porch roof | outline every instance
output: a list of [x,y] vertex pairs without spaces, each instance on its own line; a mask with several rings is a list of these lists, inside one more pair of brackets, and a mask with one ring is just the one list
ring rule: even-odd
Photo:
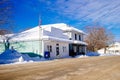
[[87,45],[87,43],[82,41],[69,40],[68,39],[58,38],[50,36],[43,36],[43,40],[47,40],[56,41],[65,42],[69,43],[78,44]]
[[71,40],[63,39],[64,38],[59,38],[51,36],[43,36],[43,38],[41,39],[46,40],[57,41],[70,43],[73,42]]
[[86,33],[81,30],[77,29],[73,27],[68,27],[64,30],[65,32],[72,31],[73,31],[84,34],[84,35],[88,35]]

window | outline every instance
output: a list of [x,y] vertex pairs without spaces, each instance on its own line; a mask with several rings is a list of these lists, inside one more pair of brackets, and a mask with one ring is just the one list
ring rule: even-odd
[[52,46],[50,45],[48,45],[47,48],[48,51],[51,52],[52,52]]
[[77,40],[77,34],[75,34],[75,40]]
[[56,44],[56,56],[60,55],[59,54],[59,44]]
[[81,35],[79,35],[79,39],[81,42]]
[[47,45],[47,49],[49,52],[49,45]]
[[63,52],[66,52],[66,47],[63,47]]
[[60,55],[59,54],[59,47],[56,47],[56,56]]
[[69,40],[72,40],[72,38],[69,38]]
[[59,46],[59,44],[56,44],[56,46]]
[[77,50],[77,46],[74,46],[74,51],[76,54]]
[[52,46],[50,44],[50,52],[52,52]]

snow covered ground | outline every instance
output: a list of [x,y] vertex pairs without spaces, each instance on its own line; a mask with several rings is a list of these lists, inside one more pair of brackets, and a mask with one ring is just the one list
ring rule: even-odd
[[1,55],[0,53],[0,64],[4,64],[17,63],[22,63],[29,62],[40,61],[44,61],[45,59],[44,58],[36,57],[31,57],[26,54],[22,54],[18,52],[15,50],[8,50],[4,51]]
[[[48,59],[37,57],[31,57],[26,54],[22,54],[18,52],[15,50],[7,50],[1,54],[0,55],[0,64],[13,64],[13,63],[17,64],[29,62],[43,61],[48,61]],[[82,58],[94,56],[107,56],[120,55],[120,53],[116,54],[102,54],[95,52],[90,52],[85,55],[79,55],[74,58]],[[70,58],[72,57],[67,57]]]
[[105,54],[106,53],[102,54],[104,53],[93,52],[89,52],[87,53],[85,54],[87,55],[79,55],[75,57],[78,58],[82,58],[86,57],[99,56],[113,56],[120,55],[120,53],[114,54],[107,53]]

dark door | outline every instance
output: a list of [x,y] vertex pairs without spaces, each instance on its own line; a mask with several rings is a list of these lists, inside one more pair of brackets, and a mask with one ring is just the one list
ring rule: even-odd
[[56,56],[60,55],[59,54],[59,44],[56,44]]

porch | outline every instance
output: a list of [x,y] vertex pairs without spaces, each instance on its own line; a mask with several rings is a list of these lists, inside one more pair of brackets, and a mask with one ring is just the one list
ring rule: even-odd
[[86,51],[86,45],[80,44],[69,44],[69,56],[72,56],[73,57],[77,55],[85,55]]

